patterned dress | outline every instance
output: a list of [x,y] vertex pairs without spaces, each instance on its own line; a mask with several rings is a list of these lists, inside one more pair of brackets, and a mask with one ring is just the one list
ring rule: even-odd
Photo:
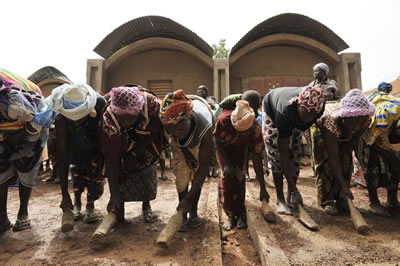
[[367,96],[369,101],[375,105],[376,111],[368,130],[359,141],[355,151],[356,156],[363,169],[365,179],[367,186],[376,188],[380,187],[384,187],[390,190],[397,190],[399,179],[390,167],[389,162],[382,156],[378,154],[375,150],[371,149],[371,145],[376,144],[382,149],[391,153],[400,160],[400,144],[391,144],[389,140],[390,134],[400,118],[400,98],[381,92],[373,92]]
[[[67,120],[67,138],[69,150],[69,163],[74,165],[71,168],[72,183],[73,191],[82,193],[86,187],[87,189],[88,201],[92,202],[100,198],[104,190],[103,178],[101,174],[101,166],[99,165],[100,153],[99,125],[103,116],[98,115],[93,118],[89,116],[86,119],[82,124],[76,125],[73,121],[63,118]],[[103,96],[97,95],[95,110],[98,114],[102,113],[105,106],[106,102]]]
[[[36,185],[41,159],[41,155],[48,136],[48,128],[33,129],[30,125],[32,123],[26,119],[26,117],[20,115],[22,112],[12,115],[9,108],[10,105],[18,106],[20,111],[23,110],[35,114],[42,112],[48,107],[45,104],[39,87],[32,83],[32,82],[6,70],[0,68],[0,132],[3,138],[0,142],[0,185],[10,180],[14,181],[17,177],[21,184],[27,187],[33,187]],[[25,129],[28,134],[21,143],[14,145],[9,144],[5,139],[21,130]]]
[[[201,100],[192,99],[193,107],[193,111],[191,116],[194,126],[187,139],[182,143],[177,139],[171,137],[171,148],[173,156],[172,163],[173,172],[176,177],[175,183],[178,193],[182,193],[193,179],[200,165],[199,158],[200,147],[203,138],[207,131],[214,129],[214,121],[212,113],[209,107]],[[191,94],[187,96],[191,99]]]
[[160,102],[158,98],[147,90],[140,88],[140,93],[145,99],[143,107],[138,119],[134,125],[128,129],[123,129],[108,106],[103,115],[103,122],[101,136],[103,153],[105,157],[120,155],[122,168],[119,182],[121,186],[120,197],[120,201],[150,201],[156,199],[157,189],[157,176],[154,164],[159,158],[162,151],[168,143],[164,134],[164,129],[159,118]]
[[[255,120],[251,132],[247,135],[244,134],[235,130],[231,122],[231,118],[232,110],[224,110],[217,119],[214,132],[214,136],[217,140],[221,141],[229,160],[235,168],[236,175],[233,179],[222,175],[221,182],[221,186],[222,204],[225,212],[230,216],[238,216],[242,214],[245,209],[244,203],[245,201],[245,196],[246,184],[244,176],[246,163],[248,154],[247,151],[250,146],[252,153],[261,155],[264,148],[264,144],[261,132],[261,127]],[[217,156],[220,167],[223,171],[225,165],[219,154],[217,152]]]
[[[326,104],[325,111],[319,120],[311,128],[312,156],[316,177],[317,197],[320,205],[323,207],[327,204],[333,202],[338,199],[341,188],[336,179],[332,174],[332,171],[329,165],[329,156],[322,133],[321,128],[324,128],[334,134],[339,143],[340,162],[342,167],[344,181],[348,186],[350,183],[353,171],[353,164],[352,149],[349,149],[343,152],[341,150],[346,142],[353,141],[352,139],[343,140],[343,133],[340,127],[336,123],[332,116],[332,112],[341,108],[339,103],[334,103],[332,104]],[[364,127],[367,128],[369,122],[367,122]]]

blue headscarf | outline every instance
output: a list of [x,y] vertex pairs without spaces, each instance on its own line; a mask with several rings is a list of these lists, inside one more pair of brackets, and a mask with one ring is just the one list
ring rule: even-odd
[[382,91],[385,87],[386,88],[392,89],[392,85],[390,84],[385,82],[381,82],[378,86],[378,91]]

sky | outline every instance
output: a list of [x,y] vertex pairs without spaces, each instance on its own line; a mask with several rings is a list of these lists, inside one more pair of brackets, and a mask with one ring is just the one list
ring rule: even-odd
[[342,52],[361,52],[363,90],[375,88],[383,80],[390,82],[400,76],[400,0],[371,0],[367,1],[357,0],[315,1],[284,0],[274,1],[268,0],[258,1],[248,0],[244,1],[206,0],[199,1],[157,0],[148,1],[120,0],[14,0],[1,2],[2,39],[0,43],[0,67],[14,72],[26,78],[44,66],[54,66],[75,82],[86,82],[86,59],[102,58],[92,51],[100,41],[117,27],[131,20],[142,16],[155,15],[168,17],[193,31],[209,44],[218,43],[221,38],[226,40],[227,48],[231,48],[249,31],[256,25],[273,16],[284,13],[298,13],[317,20],[331,29],[351,47]]

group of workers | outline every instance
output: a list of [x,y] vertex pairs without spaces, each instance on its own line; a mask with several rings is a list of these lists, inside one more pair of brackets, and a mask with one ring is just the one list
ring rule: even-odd
[[[167,147],[172,151],[172,165],[179,202],[177,209],[183,211],[181,231],[189,231],[202,225],[206,221],[199,216],[197,210],[203,184],[211,169],[213,176],[216,171],[212,161],[216,158],[221,172],[220,189],[222,207],[229,218],[225,230],[247,228],[245,201],[247,166],[251,157],[259,188],[259,199],[269,201],[264,178],[264,166],[270,165],[277,196],[277,213],[291,215],[303,202],[297,183],[300,171],[300,156],[303,135],[308,139],[316,178],[316,190],[319,203],[328,214],[335,215],[341,209],[348,209],[346,198],[353,199],[350,184],[354,158],[358,160],[362,168],[369,194],[371,212],[375,214],[388,216],[387,207],[398,208],[397,190],[400,164],[397,144],[400,140],[400,99],[390,94],[392,85],[382,82],[377,91],[365,96],[360,89],[352,89],[342,97],[335,81],[328,79],[329,67],[323,62],[313,67],[314,81],[303,87],[285,87],[273,89],[261,99],[257,91],[249,90],[239,95],[228,96],[218,105],[207,95],[208,89],[204,86],[199,87],[197,95],[186,95],[183,90],[176,90],[159,99],[154,93],[138,85],[127,85],[112,88],[106,95],[102,95],[86,84],[65,84],[54,89],[46,99],[42,97],[40,89],[30,81],[6,70],[0,69],[0,233],[9,230],[20,231],[31,227],[28,212],[28,204],[32,188],[37,184],[41,154],[47,140],[49,126],[55,122],[56,136],[57,176],[60,181],[62,199],[60,206],[62,210],[61,232],[72,231],[75,221],[83,218],[86,223],[99,220],[93,203],[102,196],[104,189],[104,176],[108,179],[110,198],[107,206],[108,216],[116,217],[116,224],[125,220],[124,202],[141,201],[143,218],[147,224],[158,220],[149,203],[157,197],[158,179],[156,164]],[[17,180],[19,184],[20,206],[16,222],[12,225],[7,215],[7,187]],[[387,206],[381,205],[376,191],[379,186],[388,188]],[[74,197],[73,203],[68,190],[69,170],[71,174]],[[81,195],[87,188],[86,211],[82,211]],[[288,186],[286,198],[283,189],[284,176]]]

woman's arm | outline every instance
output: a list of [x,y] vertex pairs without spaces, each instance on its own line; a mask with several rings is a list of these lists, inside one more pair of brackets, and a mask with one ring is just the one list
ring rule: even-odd
[[217,139],[214,135],[214,141],[216,149],[219,155],[221,160],[222,160],[224,165],[224,169],[222,169],[224,172],[224,176],[228,178],[231,178],[235,176],[234,166],[232,164],[229,159],[225,149],[223,145],[221,140]]

